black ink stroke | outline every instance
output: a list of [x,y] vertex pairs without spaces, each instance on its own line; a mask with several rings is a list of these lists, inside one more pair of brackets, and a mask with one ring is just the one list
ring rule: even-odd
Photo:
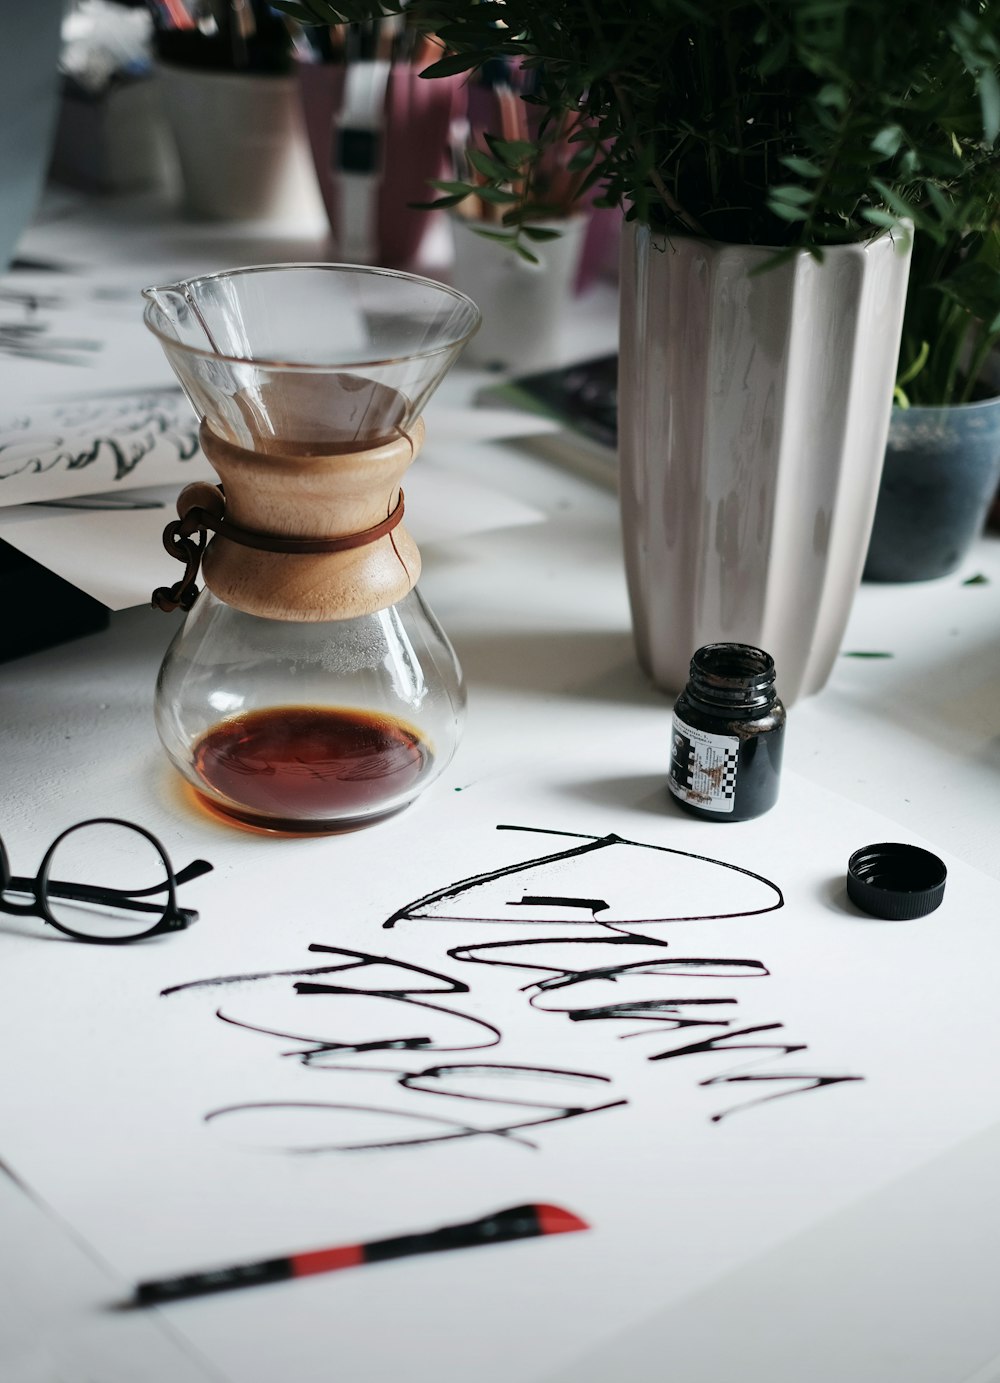
[[[501,1032],[494,1024],[459,1010],[412,996],[442,993],[468,993],[468,986],[438,972],[392,958],[346,948],[313,944],[308,950],[345,957],[341,963],[303,969],[222,976],[181,985],[162,991],[163,996],[191,989],[290,980],[292,993],[303,1000],[303,1023],[337,1026],[338,1005],[328,1005],[317,1015],[317,1005],[308,1003],[309,999],[338,997],[377,1000],[401,1009],[409,1023],[431,1026],[436,1015],[476,1031],[476,1037],[452,1046],[435,1038],[432,1031],[399,1032],[365,1041],[346,1040],[343,1034],[318,1035],[257,1023],[218,1008],[215,1016],[228,1025],[305,1045],[298,1054],[307,1065],[319,1053],[345,1053],[418,1050],[433,1051],[466,1051],[499,1045]],[[382,980],[369,986],[358,984],[372,969]],[[385,984],[388,975],[395,975],[395,983]],[[349,982],[330,982],[332,975]]]
[[[601,920],[601,926],[648,925],[654,923],[716,920],[757,915],[781,908],[784,904],[782,892],[774,883],[751,870],[691,852],[633,841],[612,833],[602,837],[578,837],[585,843],[468,877],[427,893],[398,909],[382,923],[384,929],[393,929],[398,923],[428,916],[427,909],[459,898],[473,889],[541,867],[565,863],[617,845],[651,851],[714,866],[751,879],[773,894],[773,899],[765,906],[742,909],[732,912],[665,913],[631,919],[628,924]],[[590,909],[595,921],[597,911],[607,910],[608,904],[602,899],[534,895],[535,905]],[[518,920],[533,921],[530,917],[499,916],[477,917],[436,910],[430,915],[437,921],[489,922]],[[524,830],[536,833],[538,829],[499,824],[498,830],[513,831]],[[521,900],[508,900],[506,906],[524,907],[526,900],[523,894]],[[543,833],[556,836],[574,834],[552,830]]]
[[[395,910],[382,927],[418,920],[559,928],[546,934],[455,945],[444,952],[452,964],[529,972],[519,989],[532,1009],[622,1040],[652,1042],[643,1059],[653,1063],[741,1054],[742,1063],[698,1080],[697,1085],[753,1095],[708,1116],[715,1125],[737,1112],[797,1094],[864,1079],[860,1076],[774,1068],[774,1063],[808,1051],[804,1042],[785,1041],[782,1022],[749,1023],[734,1016],[739,1003],[729,984],[769,977],[764,962],[744,955],[675,955],[668,941],[643,929],[660,923],[735,920],[783,908],[781,888],[758,873],[710,857],[625,839],[502,825],[496,829],[573,837],[573,846],[446,884]],[[325,965],[200,979],[162,991],[164,995],[203,989],[249,987],[252,996],[242,1010],[238,997],[215,1008],[215,1016],[228,1025],[297,1045],[281,1055],[341,1084],[353,1076],[390,1082],[395,1099],[370,1103],[332,1101],[258,1101],[212,1110],[207,1121],[271,1110],[277,1129],[282,1111],[320,1111],[321,1120],[401,1121],[402,1127],[383,1136],[361,1133],[279,1143],[297,1152],[384,1150],[491,1136],[535,1148],[523,1131],[627,1104],[625,1098],[588,1102],[514,1086],[546,1080],[608,1083],[609,1077],[540,1066],[457,1060],[458,1054],[503,1046],[503,1032],[495,1022],[466,1010],[470,986],[454,975],[376,953],[315,943],[308,949],[329,958]],[[591,887],[574,891],[573,865],[578,861],[600,864],[610,846],[644,852],[645,867],[626,877],[633,890],[626,908],[615,909],[604,895],[606,880],[588,875]],[[481,1121],[434,1115],[425,1101],[461,1098],[468,1108],[508,1111]],[[723,871],[725,899],[694,913],[689,902],[706,878],[704,866]],[[514,887],[509,899],[499,890],[486,895],[490,915],[470,915],[460,901],[473,891],[509,879]],[[519,875],[551,866],[563,887],[545,891],[518,889]],[[451,1054],[453,1062],[414,1068],[410,1061],[430,1052]],[[741,909],[731,887],[742,878],[752,886]],[[259,986],[277,986],[278,1015],[272,998]],[[699,867],[678,873],[674,865],[685,860]],[[425,1102],[417,1109],[398,1099],[401,1095]],[[646,898],[663,895],[663,906],[646,906]],[[553,923],[552,908],[570,915]]]
[[[478,1124],[442,1116],[384,1106],[327,1101],[260,1101],[220,1108],[205,1115],[205,1122],[241,1113],[268,1111],[279,1117],[282,1111],[307,1109],[349,1115],[419,1124],[427,1131],[413,1134],[349,1140],[325,1138],[321,1141],[283,1143],[281,1151],[302,1153],[378,1151],[484,1138],[497,1138],[535,1150],[538,1144],[523,1136],[526,1130],[576,1119],[625,1105],[625,1099],[567,1105],[550,1099],[527,1099],[507,1094],[492,1095],[467,1089],[451,1089],[432,1084],[449,1075],[497,1079],[539,1079],[543,1084],[555,1080],[583,1083],[609,1083],[609,1077],[564,1069],[494,1063],[464,1063],[429,1067],[411,1073],[387,1068],[377,1068],[379,1072],[395,1077],[395,1085],[405,1090],[447,1099],[459,1099],[478,1105],[538,1110],[534,1117]],[[351,1067],[336,1067],[341,1076]],[[371,1068],[361,1068],[366,1075],[372,1074]]]
[[52,323],[44,314],[64,306],[64,299],[59,295],[4,288],[0,290],[0,354],[37,361],[65,365],[89,365],[104,346],[98,339],[79,337],[59,337],[52,334]]
[[[238,1018],[218,1007],[214,1015],[226,1024],[301,1044],[297,1050],[284,1052],[312,1070],[331,1073],[342,1079],[358,1073],[370,1078],[384,1076],[408,1094],[465,1100],[480,1105],[541,1111],[529,1118],[508,1116],[485,1126],[382,1105],[333,1102],[258,1102],[216,1110],[206,1117],[209,1121],[241,1111],[316,1108],[364,1117],[422,1120],[435,1126],[431,1132],[377,1139],[334,1140],[286,1147],[290,1151],[356,1151],[418,1146],[490,1136],[535,1149],[536,1144],[522,1135],[525,1129],[570,1120],[625,1104],[623,1099],[568,1103],[510,1093],[499,1081],[609,1083],[608,1077],[589,1072],[504,1063],[454,1062],[410,1070],[404,1067],[353,1063],[347,1058],[373,1054],[471,1051],[500,1044],[501,1029],[484,1019],[413,996],[469,993],[469,987],[461,980],[405,961],[348,948],[313,943],[308,950],[339,958],[335,963],[308,968],[218,976],[167,988],[162,995],[288,980],[296,1000],[302,998],[306,1010],[312,998],[391,1002],[416,1023],[438,1014],[479,1031],[480,1041],[471,1036],[462,1046],[446,1046],[427,1032],[387,1035],[364,1041],[320,1038]],[[330,1021],[336,1023],[338,1006],[335,1002]],[[448,1083],[459,1079],[457,1091]]]
[[0,431],[0,480],[22,475],[81,472],[103,464],[110,467],[110,479],[117,483],[132,475],[147,456],[163,447],[171,461],[189,462],[199,455],[197,421],[184,403],[178,390],[152,390],[141,394],[62,404],[48,410],[36,424],[27,414],[5,422]]
[[[572,1023],[641,1024],[645,1026],[616,1034],[619,1040],[636,1039],[650,1034],[712,1028],[714,1035],[648,1055],[650,1062],[677,1056],[764,1048],[775,1060],[808,1049],[802,1043],[728,1044],[731,1039],[784,1028],[781,1022],[734,1030],[732,1021],[718,1014],[738,1002],[733,996],[668,995],[647,999],[628,997],[601,1004],[574,1001],[573,989],[602,983],[626,986],[640,977],[761,978],[770,973],[761,961],[740,957],[660,957],[668,942],[638,930],[652,922],[719,920],[723,918],[755,915],[782,907],[785,899],[777,885],[752,871],[690,853],[629,841],[620,836],[588,837],[576,833],[544,832],[571,835],[583,844],[464,879],[428,893],[393,913],[382,926],[391,928],[401,921],[433,916],[434,920],[507,921],[496,916],[471,918],[447,910],[449,903],[472,890],[500,879],[513,878],[527,870],[580,857],[611,844],[658,850],[733,870],[774,891],[771,905],[734,912],[706,911],[698,915],[644,917],[618,922],[600,916],[610,908],[605,898],[559,894],[525,894],[506,903],[509,908],[545,908],[556,906],[588,914],[587,923],[612,934],[601,937],[555,936],[529,940],[505,940],[449,948],[447,955],[458,962],[541,971],[545,977],[522,986],[532,1007],[563,1014]],[[728,1072],[699,1083],[703,1085],[749,1084],[757,1079],[783,1084],[786,1088],[709,1116],[717,1124],[730,1113],[792,1094],[862,1079],[858,1076],[807,1074]],[[617,945],[648,958],[581,968],[576,963],[558,964],[536,960],[543,952],[565,947],[569,955],[582,956],[584,947],[608,948]],[[538,828],[501,825],[497,829],[539,832]],[[559,1005],[549,1001],[552,993],[563,995]]]
[[[312,967],[228,975],[188,982],[161,990],[161,998],[190,989],[249,983],[263,979],[340,974],[345,975],[355,971],[363,972],[372,967],[388,966],[393,970],[402,972],[408,981],[397,986],[380,985],[373,991],[381,995],[402,995],[444,993],[469,993],[469,987],[461,981],[413,963],[349,948],[312,942],[307,949],[311,952],[347,957],[342,963]],[[409,975],[422,977],[438,982],[429,986],[416,986],[409,979]],[[368,992],[358,989],[356,984],[344,987],[346,992]]]

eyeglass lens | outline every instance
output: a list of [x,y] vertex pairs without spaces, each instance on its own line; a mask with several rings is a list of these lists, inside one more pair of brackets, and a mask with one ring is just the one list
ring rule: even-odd
[[123,940],[141,936],[154,928],[169,906],[168,876],[170,867],[154,843],[140,831],[123,823],[101,821],[84,823],[70,830],[55,846],[50,855],[45,891],[46,904],[54,921],[76,934],[103,940]]

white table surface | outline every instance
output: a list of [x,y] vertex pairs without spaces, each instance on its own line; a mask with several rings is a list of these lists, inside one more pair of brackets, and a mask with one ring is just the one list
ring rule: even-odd
[[[646,1377],[688,1383],[844,1383],[992,1383],[1000,1377],[1000,1312],[996,1305],[1000,1207],[996,1191],[999,1122],[848,1208],[839,1210],[641,1322],[607,1322],[601,1347],[540,1349],[517,1383]],[[619,807],[664,814],[670,701],[647,685],[633,658],[614,497],[608,490],[507,441],[469,444],[468,475],[543,510],[548,521],[435,545],[426,554],[421,589],[457,648],[469,686],[469,718],[459,753],[434,793],[444,795],[558,757],[569,765],[584,741],[590,764],[600,743],[645,745],[647,775],[623,772],[612,757],[578,784],[580,797],[607,814]],[[920,838],[993,879],[1000,879],[997,833],[1000,769],[1000,539],[985,537],[954,576],[917,586],[862,586],[830,684],[789,713],[785,770],[842,798],[843,813],[870,808],[894,823],[900,839]],[[36,860],[59,827],[104,808],[155,826],[177,854],[225,857],[225,830],[187,811],[161,763],[151,717],[154,676],[176,620],[144,608],[115,613],[107,631],[0,666],[0,762],[3,766],[3,837],[13,860]],[[190,1342],[181,1312],[114,1316],[102,1310],[117,1269],[89,1247],[60,1208],[37,1199],[27,1167],[0,1176],[0,1282],[18,1309],[0,1325],[0,1377],[7,1383],[182,1383],[189,1378],[258,1383],[226,1372],[224,1348],[215,1357]],[[148,202],[86,203],[56,197],[21,248],[39,257],[113,258],[144,283],[166,274],[269,259],[323,258],[323,238],[279,228],[249,232],[150,219]],[[614,342],[614,293],[604,284],[576,305],[564,339],[565,359],[601,351]],[[461,408],[487,378],[458,366],[439,392],[439,402]],[[298,1345],[329,1364],[314,1376],[359,1379],[328,1337]],[[436,819],[433,800],[412,815],[403,840],[416,852]],[[412,1357],[384,1377],[436,1383],[435,1366]],[[255,1306],[277,1338],[285,1327],[280,1300],[266,1291]],[[994,1069],[983,1089],[1000,1122]],[[817,861],[817,879],[836,887],[829,863]],[[1000,974],[1000,921],[996,951],[983,960]],[[100,1009],[116,1003],[110,992],[93,998]],[[0,1119],[0,1172],[6,1163]]]

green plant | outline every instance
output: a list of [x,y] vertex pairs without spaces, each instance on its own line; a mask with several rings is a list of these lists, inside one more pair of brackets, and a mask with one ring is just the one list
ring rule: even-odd
[[[433,179],[430,184],[444,195],[420,205],[426,209],[454,208],[457,213],[470,218],[475,233],[514,249],[522,258],[535,263],[539,262],[529,245],[558,238],[560,231],[537,223],[545,220],[558,222],[574,214],[590,165],[581,163],[577,132],[579,117],[565,113],[559,119],[550,121],[535,139],[529,138],[526,121],[512,137],[499,137],[486,130],[472,133],[469,146],[459,154],[466,173],[451,180]],[[508,92],[518,107],[523,101]]]
[[898,405],[940,406],[966,402],[998,392],[996,386],[983,385],[983,374],[989,358],[1000,345],[1000,169],[996,165],[976,171],[975,188],[955,208],[956,229],[940,237],[918,228],[914,238],[895,396]]
[[[577,120],[582,194],[597,183],[604,203],[623,205],[629,217],[667,230],[741,243],[818,247],[863,238],[913,219],[938,240],[954,229],[959,186],[971,171],[993,160],[1000,123],[1000,0],[600,0],[280,0],[280,8],[304,23],[350,23],[405,10],[411,22],[437,37],[445,51],[426,76],[474,70],[495,58],[521,64],[535,75],[530,101],[542,111],[539,136],[568,115]],[[503,217],[513,227],[532,219],[533,207],[518,200]],[[499,169],[491,185],[505,190]]]

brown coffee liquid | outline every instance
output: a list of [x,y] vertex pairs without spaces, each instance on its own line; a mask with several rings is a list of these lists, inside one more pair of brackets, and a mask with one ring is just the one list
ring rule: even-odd
[[231,717],[205,733],[194,747],[194,767],[207,788],[226,800],[212,799],[211,805],[238,820],[270,829],[298,832],[347,825],[353,819],[377,817],[380,804],[393,811],[391,804],[413,787],[431,762],[431,750],[413,727],[389,715],[346,708],[279,706]]

